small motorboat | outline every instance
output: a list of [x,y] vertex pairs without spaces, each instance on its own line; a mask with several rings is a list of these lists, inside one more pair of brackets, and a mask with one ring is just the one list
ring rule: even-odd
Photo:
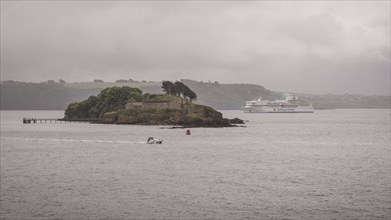
[[163,140],[152,138],[154,137],[149,137],[146,143],[149,144],[162,144]]

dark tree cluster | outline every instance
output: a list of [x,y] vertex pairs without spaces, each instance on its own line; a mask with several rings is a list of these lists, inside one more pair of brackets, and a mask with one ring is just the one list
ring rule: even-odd
[[190,99],[188,100],[192,101],[197,99],[197,96],[195,92],[193,91],[187,86],[181,82],[177,81],[174,83],[173,83],[170,81],[163,81],[162,86],[163,91],[167,94],[178,96],[182,96],[181,95],[185,98]]
[[120,79],[115,81],[117,83],[125,83],[130,82],[128,80]]
[[100,92],[98,96],[90,96],[88,99],[81,102],[75,102],[70,104],[65,111],[65,118],[101,118],[107,112],[117,111],[124,108],[126,103],[130,101],[143,101],[143,96],[142,91],[136,88],[132,88],[127,86],[119,87],[114,86],[114,87],[105,88]]

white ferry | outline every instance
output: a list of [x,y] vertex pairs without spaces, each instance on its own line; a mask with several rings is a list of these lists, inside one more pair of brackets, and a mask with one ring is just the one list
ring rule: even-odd
[[246,101],[246,106],[242,108],[245,113],[313,113],[314,109],[312,105],[311,104],[307,106],[300,105],[299,102],[298,97],[291,94],[287,94],[284,100],[268,101],[270,100],[262,100],[260,97],[258,100]]

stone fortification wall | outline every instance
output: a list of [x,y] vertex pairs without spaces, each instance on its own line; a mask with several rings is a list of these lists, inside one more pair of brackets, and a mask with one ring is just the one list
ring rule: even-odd
[[180,109],[182,108],[180,103],[174,102],[166,102],[160,101],[152,102],[154,101],[151,101],[147,102],[133,102],[126,104],[125,109]]

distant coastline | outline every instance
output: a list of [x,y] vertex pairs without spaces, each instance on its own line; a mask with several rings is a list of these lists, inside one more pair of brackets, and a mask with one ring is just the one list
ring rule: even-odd
[[[33,83],[10,81],[1,81],[0,92],[1,110],[64,110],[69,103],[83,100],[92,95],[96,95],[103,89],[114,85],[119,86],[131,86],[139,89],[146,93],[153,93],[157,94],[162,93],[160,82],[107,82],[63,83],[52,82],[48,83]],[[256,99],[260,96],[265,99],[274,100],[282,98],[283,93],[269,90],[261,86],[252,84],[223,84],[216,82],[200,82],[192,80],[180,80],[197,93],[198,97],[195,103],[212,107],[219,110],[240,110],[245,105],[245,101]],[[323,109],[350,109],[362,108],[375,109],[391,109],[390,96],[370,96],[350,94],[340,95],[329,94],[319,95],[296,93],[305,104],[310,103],[314,106],[316,110]]]

